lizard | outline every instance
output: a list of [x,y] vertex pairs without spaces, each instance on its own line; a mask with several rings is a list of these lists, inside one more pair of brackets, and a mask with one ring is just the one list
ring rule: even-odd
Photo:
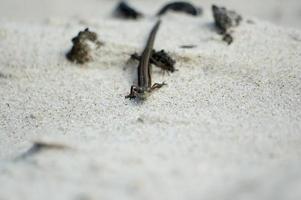
[[139,61],[138,68],[138,85],[132,85],[130,90],[130,94],[124,98],[128,98],[132,99],[137,97],[142,100],[145,100],[150,94],[150,93],[156,89],[160,88],[165,85],[167,85],[163,82],[164,83],[155,83],[152,85],[151,73],[152,69],[151,67],[150,60],[153,48],[156,35],[161,23],[161,19],[160,21],[159,19],[152,29],[150,33],[144,50],[143,51]]

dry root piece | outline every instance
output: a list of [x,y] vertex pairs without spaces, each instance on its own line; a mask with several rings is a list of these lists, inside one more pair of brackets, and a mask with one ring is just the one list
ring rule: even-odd
[[242,20],[242,17],[234,11],[230,10],[228,10],[224,7],[219,7],[215,5],[212,6],[213,15],[215,22],[216,27],[218,28],[220,32],[219,33],[223,35],[223,40],[227,42],[229,44],[231,44],[233,40],[233,38],[230,33],[230,29],[231,29],[238,26]]
[[[175,68],[176,61],[168,54],[163,50],[159,51],[152,50],[151,58],[150,59],[150,63],[160,68],[165,71],[172,72],[178,71]],[[140,56],[136,53],[132,55],[131,58],[136,60],[140,60]]]
[[116,17],[128,19],[137,19],[143,16],[144,15],[133,8],[129,6],[126,2],[122,1],[118,4],[118,5],[116,9],[115,10],[114,14]]
[[73,46],[71,50],[66,54],[67,59],[71,61],[76,63],[83,64],[92,60],[91,51],[93,50],[93,46],[97,48],[104,44],[98,40],[98,36],[95,32],[91,32],[87,27],[84,31],[80,31],[77,36],[72,39]]
[[165,5],[157,14],[157,16],[160,16],[171,10],[176,12],[180,12],[195,16],[197,16],[201,14],[202,13],[202,9],[198,7],[196,7],[190,3],[189,2],[181,1],[175,1],[177,2],[172,2]]

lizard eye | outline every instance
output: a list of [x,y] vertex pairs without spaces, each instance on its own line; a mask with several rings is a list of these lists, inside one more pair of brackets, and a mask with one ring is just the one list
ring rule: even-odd
[[139,87],[133,87],[133,92],[138,93],[139,93],[140,90]]

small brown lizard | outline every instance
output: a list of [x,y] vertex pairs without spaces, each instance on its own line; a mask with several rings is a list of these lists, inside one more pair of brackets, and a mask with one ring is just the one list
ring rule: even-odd
[[137,97],[143,100],[147,98],[153,90],[160,88],[164,85],[167,85],[163,82],[164,83],[156,83],[152,85],[151,75],[152,67],[151,69],[150,59],[154,44],[155,37],[161,23],[161,19],[160,21],[159,19],[151,31],[145,48],[143,52],[139,61],[138,70],[138,85],[132,85],[131,87],[130,94],[124,98],[128,98],[132,99]]

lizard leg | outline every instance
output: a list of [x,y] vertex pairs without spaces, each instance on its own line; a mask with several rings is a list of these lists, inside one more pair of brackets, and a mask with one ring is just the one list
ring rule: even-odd
[[167,85],[167,84],[163,82],[164,83],[157,83],[153,84],[152,88],[151,86],[151,91],[156,90],[154,89],[158,89],[165,85]]
[[133,85],[132,87],[131,85],[130,94],[124,97],[127,98],[132,99],[137,97],[137,91],[136,93],[137,87]]

